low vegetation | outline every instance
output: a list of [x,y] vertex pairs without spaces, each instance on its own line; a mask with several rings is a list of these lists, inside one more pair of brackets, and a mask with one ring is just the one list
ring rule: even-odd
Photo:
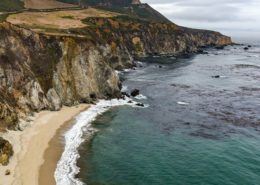
[[92,8],[87,8],[89,9],[75,10],[70,10],[54,11],[38,12],[34,12],[28,11],[8,16],[7,21],[13,24],[22,26],[36,31],[45,32],[50,32],[55,31],[60,32],[64,32],[64,30],[75,28],[82,28],[88,26],[82,22],[82,20],[87,18],[88,17],[111,17],[119,15],[118,13],[109,12],[109,11],[100,10]]
[[3,13],[5,14],[0,14],[0,23],[6,20],[9,14],[7,13]]
[[0,12],[7,12],[18,11],[24,9],[24,5],[23,1],[19,0],[0,0]]

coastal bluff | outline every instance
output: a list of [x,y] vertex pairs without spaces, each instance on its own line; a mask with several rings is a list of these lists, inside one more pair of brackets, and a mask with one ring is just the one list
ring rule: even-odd
[[[181,27],[173,23],[166,21],[151,21],[150,19],[128,15],[116,12],[113,16],[102,17],[88,16],[80,21],[87,26],[75,28],[66,27],[62,29],[54,28],[32,26],[25,21],[21,24],[10,21],[3,21],[0,25],[0,129],[3,133],[6,129],[23,130],[29,122],[27,118],[35,112],[46,110],[58,111],[64,106],[72,106],[81,103],[92,103],[99,99],[121,98],[121,83],[116,70],[120,70],[134,66],[134,58],[143,57],[153,55],[172,55],[176,56],[191,53],[196,53],[201,47],[212,46],[223,46],[232,44],[231,38],[214,31],[200,30]],[[10,146],[1,137],[1,146]],[[73,19],[72,15],[69,16],[63,15],[63,18],[69,20]],[[0,147],[0,158],[5,154]],[[137,3],[138,8],[144,8]],[[148,5],[144,5],[146,9],[149,9]],[[13,152],[8,152],[9,157]],[[38,15],[36,11],[34,15]]]

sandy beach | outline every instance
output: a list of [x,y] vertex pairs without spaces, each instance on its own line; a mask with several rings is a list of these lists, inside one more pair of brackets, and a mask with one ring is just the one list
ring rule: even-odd
[[[32,120],[29,126],[23,131],[10,131],[2,135],[6,139],[7,139],[12,143],[14,151],[14,156],[12,157],[8,166],[0,166],[0,185],[33,185],[42,184],[46,184],[50,185],[55,184],[54,177],[54,171],[58,160],[62,152],[62,133],[67,129],[74,117],[84,110],[85,110],[90,106],[86,104],[82,104],[74,107],[64,107],[59,111],[55,112],[47,111],[43,111],[39,113],[35,114],[35,116],[31,118]],[[11,171],[11,175],[7,176],[4,174],[7,169]],[[48,179],[48,181],[44,180]]]

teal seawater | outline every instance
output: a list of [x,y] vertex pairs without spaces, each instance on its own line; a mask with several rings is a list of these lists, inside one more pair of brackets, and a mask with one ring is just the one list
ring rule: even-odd
[[[93,123],[93,127],[99,130],[91,140],[85,142],[79,149],[81,158],[77,161],[81,170],[79,177],[83,182],[89,185],[260,185],[260,179],[260,82],[260,48],[256,45],[248,51],[244,51],[242,46],[231,46],[223,50],[209,50],[209,55],[199,55],[187,58],[178,59],[170,58],[147,58],[137,70],[124,74],[124,83],[129,89],[138,88],[147,99],[138,101],[149,104],[149,108],[134,108],[126,106],[114,108],[102,115]],[[180,101],[188,103],[188,105],[179,105]],[[211,78],[219,74],[222,78]]]

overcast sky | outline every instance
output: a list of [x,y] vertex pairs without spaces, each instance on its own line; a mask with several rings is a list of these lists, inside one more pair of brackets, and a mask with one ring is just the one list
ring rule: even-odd
[[196,28],[211,29],[216,30],[234,37],[251,35],[249,36],[260,36],[260,0],[158,0],[142,0],[143,3],[149,3],[153,7],[159,11],[175,23],[180,25],[185,26]]

